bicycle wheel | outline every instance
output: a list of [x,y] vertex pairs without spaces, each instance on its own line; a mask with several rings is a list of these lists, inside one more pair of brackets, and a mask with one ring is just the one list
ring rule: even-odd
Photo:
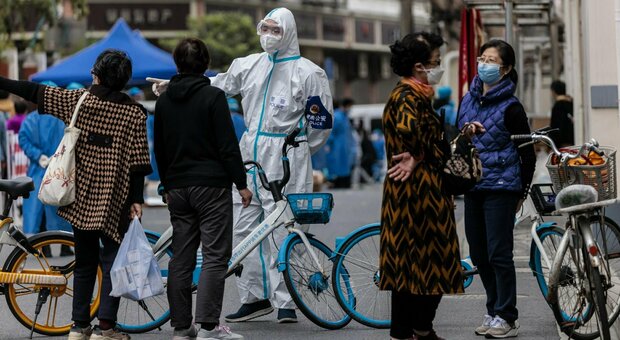
[[[562,263],[561,270],[553,275],[559,275],[557,287],[549,287],[549,289],[557,289],[557,301],[550,304],[557,321],[564,333],[575,339],[582,340],[595,339],[599,337],[599,322],[598,317],[594,318],[596,310],[593,305],[591,296],[587,293],[590,289],[585,274],[588,268],[582,252],[576,249],[572,255],[568,248],[562,256]],[[597,278],[601,281],[603,296],[607,296],[605,305],[609,325],[614,323],[620,311],[620,293],[618,289],[620,285],[620,238],[620,228],[611,218],[605,217],[603,226],[598,216],[592,216],[588,222],[603,258]]]
[[605,216],[604,223],[601,227],[600,217],[593,216],[590,220],[590,225],[594,239],[599,247],[603,260],[601,266],[598,268],[601,275],[603,289],[606,296],[606,308],[608,313],[609,325],[613,324],[620,313],[620,228],[616,222]]
[[[11,312],[19,322],[30,330],[34,322],[35,310],[39,296],[49,294],[46,299],[41,299],[42,307],[40,313],[37,317],[34,332],[49,336],[56,336],[68,334],[73,323],[71,319],[73,294],[73,268],[75,261],[75,255],[62,256],[66,253],[61,254],[61,246],[67,246],[73,249],[74,243],[73,234],[65,232],[44,232],[29,238],[32,247],[40,253],[38,258],[31,254],[26,252],[19,248],[15,248],[9,256],[3,271],[9,273],[48,274],[62,274],[67,278],[66,286],[34,284],[5,284],[4,291],[7,303]],[[102,271],[99,267],[93,298],[91,302],[90,311],[91,318],[94,317],[100,302],[100,289],[102,278]]]
[[[608,318],[606,298],[603,287],[601,274],[598,267],[593,267],[589,261],[586,261],[586,266],[589,270],[589,277],[591,288],[592,300],[594,304],[594,308],[601,340],[610,340],[610,324]],[[586,251],[584,248],[584,254]]]
[[[550,269],[547,263],[542,257],[542,253],[533,240],[532,239],[531,248],[531,252],[530,256],[531,260],[531,268],[541,291],[542,295],[546,298],[548,294],[548,286]],[[539,229],[537,233],[543,248],[550,262],[552,263],[555,257],[559,245],[564,233],[564,230],[554,225]]]
[[332,281],[338,302],[345,312],[358,322],[367,326],[375,328],[389,328],[391,323],[391,292],[379,290],[378,284],[380,276],[379,269],[380,227],[377,225],[358,232],[349,237],[341,246],[334,260],[334,267],[332,275]]
[[339,329],[347,325],[351,319],[338,305],[333,288],[329,284],[329,276],[332,272],[333,263],[331,259],[332,252],[326,245],[311,237],[307,238],[324,271],[322,272],[310,255],[308,250],[300,237],[294,237],[287,245],[285,249],[285,259],[286,267],[283,272],[285,284],[294,301],[304,315],[318,326],[328,329]]
[[599,334],[596,321],[592,322],[592,318],[594,311],[590,298],[587,293],[589,289],[587,280],[585,263],[581,249],[567,247],[564,251],[558,254],[562,260],[560,269],[556,272],[551,272],[549,280],[557,282],[557,284],[548,286],[549,290],[549,294],[557,297],[557,300],[549,302],[557,322],[563,332],[573,339],[582,340],[589,340],[597,338]]
[[[142,333],[157,329],[169,321],[170,317],[169,305],[166,293],[148,298],[140,301],[135,301],[125,298],[121,298],[118,314],[117,324],[122,331],[129,333]],[[172,251],[169,246],[157,260],[160,268],[165,287],[167,286],[168,268],[169,261],[172,256]],[[156,244],[160,236],[156,234],[147,231],[146,234],[148,240],[152,245]]]

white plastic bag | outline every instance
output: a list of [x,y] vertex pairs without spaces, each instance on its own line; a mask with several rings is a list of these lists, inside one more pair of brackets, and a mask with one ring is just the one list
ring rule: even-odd
[[136,301],[164,293],[163,279],[157,261],[154,256],[151,246],[148,241],[141,225],[137,217],[135,217],[123,239],[111,270],[112,291],[109,296],[124,297]]
[[79,109],[89,92],[85,91],[79,99],[75,109],[69,126],[65,128],[64,135],[55,153],[51,157],[40,186],[38,194],[39,200],[45,204],[55,206],[65,206],[74,202],[75,198],[75,184],[76,176],[75,149],[81,130],[74,127],[77,120]]

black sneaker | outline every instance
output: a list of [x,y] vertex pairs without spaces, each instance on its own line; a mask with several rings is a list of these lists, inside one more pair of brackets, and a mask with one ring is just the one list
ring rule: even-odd
[[298,322],[295,310],[293,309],[279,309],[277,319],[278,319],[278,323],[296,323]]
[[52,254],[51,249],[49,245],[45,245],[47,246],[43,246],[41,250],[42,250],[43,256],[46,258],[52,258]]
[[73,256],[74,254],[70,246],[66,245],[61,245],[60,255],[61,257],[68,256]]
[[250,320],[271,313],[273,309],[269,300],[265,299],[252,303],[247,304],[243,304],[236,313],[227,315],[224,319],[228,322],[242,322]]

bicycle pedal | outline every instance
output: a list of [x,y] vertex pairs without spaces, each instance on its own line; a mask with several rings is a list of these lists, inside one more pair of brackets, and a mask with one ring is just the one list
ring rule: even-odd
[[562,332],[567,333],[573,332],[575,330],[579,328],[580,324],[576,322],[565,322],[559,325]]
[[228,274],[224,277],[227,278],[233,275],[233,274],[238,277],[240,277],[242,273],[243,267],[243,265],[242,264],[238,264],[234,269],[227,273]]
[[243,269],[243,265],[241,264],[239,265],[238,265],[236,269],[234,271],[235,276],[240,277],[241,277]]

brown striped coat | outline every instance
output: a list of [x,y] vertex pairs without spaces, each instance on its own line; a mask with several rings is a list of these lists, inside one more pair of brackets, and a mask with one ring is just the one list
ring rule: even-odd
[[387,177],[384,182],[381,218],[380,289],[408,292],[421,295],[429,295],[459,293],[463,293],[459,248],[452,199],[441,190],[440,165],[444,159],[443,128],[439,118],[433,110],[430,99],[416,92],[407,84],[399,83],[392,92],[384,110],[383,119],[388,165],[394,165],[389,161],[393,155],[408,151],[414,156],[424,152],[424,161],[417,166],[408,180],[404,182],[395,181]]

